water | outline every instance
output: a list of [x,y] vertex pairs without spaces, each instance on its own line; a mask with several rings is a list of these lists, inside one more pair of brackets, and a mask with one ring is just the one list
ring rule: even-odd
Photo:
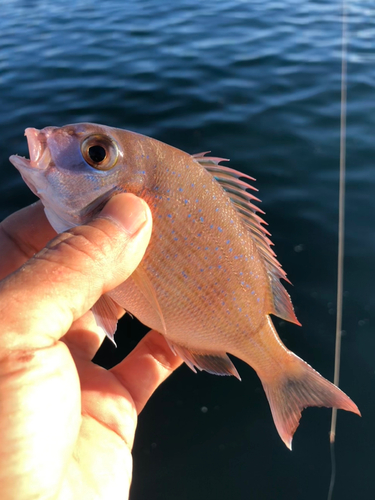
[[[35,200],[7,159],[12,153],[27,154],[24,128],[91,121],[141,132],[193,153],[210,149],[216,156],[231,157],[231,166],[255,176],[276,251],[294,286],[289,288],[302,328],[275,320],[284,343],[330,379],[333,375],[337,242],[340,72],[340,1],[314,1],[214,0],[169,2],[165,0],[110,0],[98,3],[87,0],[10,0],[2,2],[0,25],[0,172],[0,218]],[[314,499],[326,497],[330,471],[328,435],[331,414],[326,408],[305,411],[290,454],[276,434],[260,381],[249,367],[236,361],[243,381],[193,373],[183,366],[159,389],[141,415],[134,450],[134,477],[131,500],[218,499]],[[375,126],[375,9],[369,1],[352,0],[349,7],[347,198],[344,322],[341,387],[355,400],[364,415],[362,419],[339,411],[336,449],[338,470],[335,499],[374,498],[374,423],[375,342],[373,334],[375,295],[373,287],[375,243],[373,224],[375,216],[374,134]],[[119,350],[106,343],[96,359],[109,367],[134,346],[144,331],[134,321],[126,320],[117,336]]]

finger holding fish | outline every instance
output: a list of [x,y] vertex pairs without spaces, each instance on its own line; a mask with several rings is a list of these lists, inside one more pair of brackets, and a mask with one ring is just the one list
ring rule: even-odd
[[[56,233],[46,218],[42,203],[39,201],[22,209],[0,222],[0,280],[4,278],[21,267],[26,261],[30,259],[37,253],[51,240],[56,237]],[[80,318],[74,321],[69,331],[61,339],[73,350],[77,349],[91,360],[105,338],[105,332],[98,327],[92,312],[89,311]],[[118,320],[123,316],[124,310],[119,307],[117,316]]]
[[[85,226],[74,228],[71,232],[62,234],[53,240],[40,252],[24,264],[21,270],[2,281],[0,289],[2,317],[16,318],[17,326],[10,320],[4,324],[3,333],[0,339],[0,350],[8,349],[41,347],[52,344],[68,331],[73,322],[83,316],[104,293],[129,276],[142,257],[141,248],[145,250],[151,234],[152,221],[147,204],[132,195],[128,194],[111,201],[98,219]],[[119,214],[115,211],[117,204],[130,209]],[[33,313],[20,315],[20,305]],[[120,258],[126,248],[128,258],[125,261]],[[93,260],[97,263],[94,274],[91,269]],[[28,335],[28,331],[39,332],[33,336]],[[52,315],[51,306],[51,298],[54,310]],[[131,220],[132,213],[138,216]],[[126,229],[126,224],[132,225]],[[37,274],[38,281],[34,280]]]

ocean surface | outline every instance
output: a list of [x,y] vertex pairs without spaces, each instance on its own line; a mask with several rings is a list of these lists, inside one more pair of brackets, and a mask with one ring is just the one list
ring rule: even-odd
[[[276,327],[284,343],[328,378],[333,376],[337,265],[341,40],[340,0],[304,0],[178,0],[108,0],[101,2],[85,0],[9,0],[1,2],[0,33],[0,215],[1,219],[35,200],[7,158],[13,153],[27,155],[24,128],[90,121],[133,130],[156,138],[192,153],[210,150],[216,155],[231,159],[231,166],[254,176],[278,257],[294,286],[286,285],[303,328],[275,320]],[[276,433],[260,381],[252,369],[239,361],[235,362],[243,380],[193,373],[184,365],[155,394],[140,417],[134,449],[134,476],[131,500],[276,500],[314,500],[326,498],[330,475],[329,439],[330,409],[306,409],[289,452]],[[345,281],[341,386],[359,406],[363,418],[339,411],[337,434],[337,478],[334,498],[344,500],[375,498],[375,338],[374,333],[375,183],[375,4],[364,0],[349,0],[348,111]],[[146,330],[129,318],[122,322],[117,336],[118,350],[105,341],[95,361],[110,367],[132,349]]]

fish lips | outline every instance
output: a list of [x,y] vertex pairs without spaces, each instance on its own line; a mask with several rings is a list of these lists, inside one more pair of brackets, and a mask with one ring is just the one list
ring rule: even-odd
[[25,135],[27,139],[30,159],[15,155],[10,156],[9,160],[19,171],[22,177],[33,193],[38,197],[41,190],[36,187],[41,183],[41,174],[46,171],[51,162],[51,155],[48,147],[47,146],[48,133],[45,128],[43,131],[33,128],[27,128],[25,131]]

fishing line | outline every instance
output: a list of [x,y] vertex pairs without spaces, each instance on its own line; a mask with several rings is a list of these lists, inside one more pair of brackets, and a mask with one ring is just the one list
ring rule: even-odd
[[[341,52],[341,99],[340,122],[340,169],[339,192],[338,256],[337,301],[336,330],[335,353],[334,380],[335,385],[339,385],[342,328],[343,290],[344,246],[345,214],[345,185],[346,163],[346,119],[347,97],[347,4],[346,0],[342,0],[342,29]],[[331,475],[328,495],[327,500],[331,500],[335,483],[336,473],[335,440],[336,435],[337,413],[337,408],[333,408],[332,413],[330,435],[331,471]]]

